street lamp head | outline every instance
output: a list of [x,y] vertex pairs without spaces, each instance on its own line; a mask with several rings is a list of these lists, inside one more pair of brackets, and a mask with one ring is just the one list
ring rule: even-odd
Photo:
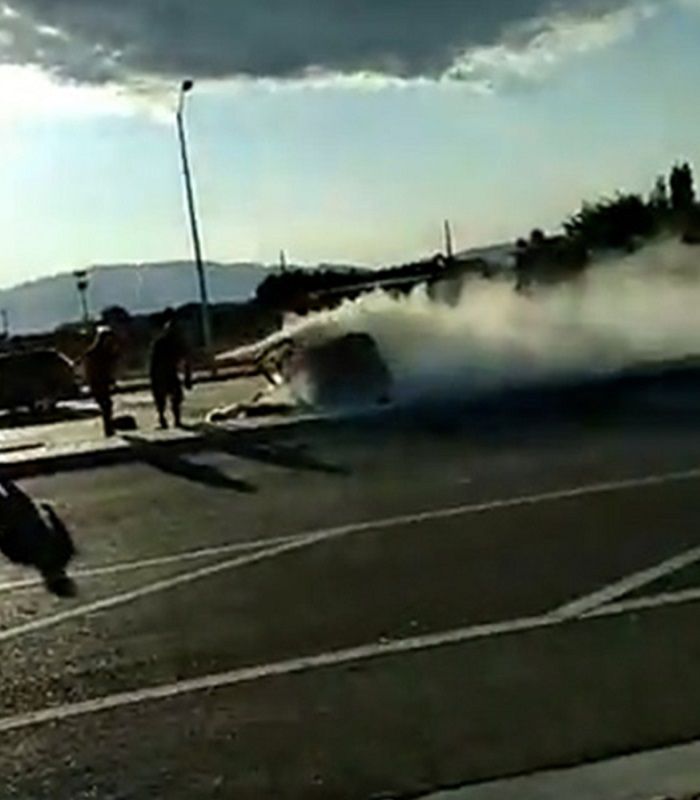
[[190,79],[187,79],[182,81],[180,88],[177,112],[178,119],[181,119],[184,111],[185,99],[186,95],[194,88],[194,81]]

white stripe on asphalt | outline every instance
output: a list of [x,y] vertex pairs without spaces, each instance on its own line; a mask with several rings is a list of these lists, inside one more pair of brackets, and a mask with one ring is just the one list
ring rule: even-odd
[[566,604],[552,612],[556,616],[562,619],[567,619],[579,617],[601,606],[606,605],[628,594],[700,561],[700,545],[652,567],[632,574],[597,591]]
[[[265,548],[297,539],[298,535],[281,537],[269,538],[218,545],[151,558],[103,565],[87,566],[72,571],[71,576],[75,578],[86,578],[106,576],[157,567],[166,566],[239,552]],[[36,578],[21,579],[0,584],[0,593],[16,590],[43,587],[43,580]]]
[[26,713],[0,719],[0,734],[47,723],[56,722],[136,705],[146,702],[169,699],[193,693],[238,685],[263,679],[301,673],[326,667],[340,666],[385,656],[403,654],[511,633],[527,631],[559,624],[556,620],[548,617],[535,617],[477,626],[423,636],[371,644],[263,665],[239,669],[158,686],[143,688],[94,699]]
[[634,598],[594,609],[582,616],[585,619],[598,618],[654,609],[671,605],[677,605],[691,603],[700,600],[700,587],[659,594],[646,597]]
[[146,597],[154,595],[228,571],[274,559],[289,553],[363,532],[382,530],[498,510],[510,509],[588,496],[692,480],[700,478],[700,468],[639,478],[586,485],[568,489],[451,507],[328,528],[302,534],[290,541],[250,554],[198,569],[170,578],[159,580],[140,588],[115,595],[28,622],[0,632],[0,643],[43,630],[80,617],[113,609]]
[[[162,701],[200,692],[227,688],[268,678],[304,673],[324,668],[343,666],[388,656],[407,654],[517,633],[523,633],[580,622],[580,620],[564,620],[550,614],[545,616],[523,618],[496,623],[472,626],[449,631],[365,645],[213,674],[166,684],[117,693],[99,698],[37,710],[0,719],[0,734],[12,732],[44,724],[61,722],[94,714],[136,706],[148,702]],[[621,616],[631,611],[700,600],[700,590],[691,590],[638,601],[631,601],[596,610],[587,615],[583,619]]]

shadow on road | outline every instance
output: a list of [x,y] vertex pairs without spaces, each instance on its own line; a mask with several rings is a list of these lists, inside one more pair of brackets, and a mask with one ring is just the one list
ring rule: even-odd
[[76,552],[71,535],[63,521],[52,506],[47,503],[37,504],[13,482],[2,479],[0,483],[0,552],[14,564],[36,568],[40,573],[49,592],[61,597],[73,597],[76,593],[76,586],[66,573],[66,568]]
[[700,404],[700,367],[672,366],[631,370],[618,374],[597,376],[534,386],[505,389],[469,399],[456,397],[407,405],[392,414],[363,422],[366,429],[420,430],[436,436],[451,437],[457,432],[468,432],[472,442],[491,446],[502,442],[510,444],[517,440],[559,441],[571,431],[640,430],[696,429]]
[[93,419],[99,416],[97,408],[78,408],[60,405],[52,409],[28,411],[28,410],[8,411],[0,414],[0,429],[9,429],[41,425],[45,425]]
[[192,462],[173,450],[171,446],[153,443],[131,436],[121,436],[131,447],[140,460],[165,473],[214,488],[236,491],[249,494],[257,492],[257,488],[247,481],[229,476],[214,466]]
[[347,475],[351,472],[345,467],[327,462],[320,459],[308,452],[308,446],[304,444],[296,445],[282,445],[266,440],[261,440],[264,434],[257,435],[255,440],[243,437],[238,433],[230,433],[224,430],[213,431],[208,428],[202,428],[201,432],[214,449],[221,451],[233,456],[282,467],[293,470],[302,470],[322,473],[332,475]]

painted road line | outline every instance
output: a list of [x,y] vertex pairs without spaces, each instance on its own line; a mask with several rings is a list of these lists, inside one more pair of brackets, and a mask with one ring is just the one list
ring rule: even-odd
[[247,668],[243,668],[158,686],[143,688],[85,701],[58,706],[0,719],[0,734],[48,723],[57,722],[150,702],[257,681],[262,679],[302,673],[326,667],[335,667],[391,655],[403,654],[506,634],[520,632],[560,624],[549,617],[534,617],[476,626],[428,635],[371,644]]
[[151,596],[225,572],[274,558],[330,538],[329,536],[319,533],[247,555],[241,556],[184,573],[170,578],[158,580],[137,589],[117,594],[51,615],[39,618],[5,630],[0,631],[0,643],[47,629],[71,620],[114,609],[147,597]]
[[693,588],[678,591],[625,600],[595,609],[583,615],[583,619],[599,618],[655,609],[661,607],[691,603],[700,600],[700,588]]
[[662,562],[655,566],[632,574],[599,590],[568,603],[555,610],[553,614],[563,619],[579,617],[599,607],[610,603],[632,592],[640,589],[700,561],[700,545]]
[[[71,571],[70,575],[74,578],[88,578],[106,576],[157,567],[173,565],[207,558],[260,549],[299,539],[298,535],[292,536],[269,538],[213,546],[145,559],[82,567]],[[45,586],[40,578],[26,578],[0,584],[0,593],[23,589],[39,588]]]
[[290,541],[256,552],[165,579],[161,579],[145,586],[24,623],[0,632],[0,643],[40,631],[77,618],[110,610],[138,600],[229,571],[281,557],[290,553],[364,532],[385,530],[428,522],[509,509],[525,507],[551,502],[691,480],[700,479],[700,469],[611,482],[592,484],[561,490],[477,503],[467,504],[328,528],[302,534]]
[[204,691],[211,691],[270,678],[306,673],[320,669],[345,666],[391,656],[403,655],[497,637],[575,624],[594,617],[610,617],[623,616],[633,611],[700,600],[700,590],[691,590],[600,608],[577,620],[565,620],[551,615],[516,619],[497,623],[472,626],[448,631],[370,644],[218,673],[156,686],[145,687],[79,702],[67,704],[0,718],[0,734],[126,708],[152,702],[167,700]]
[[[103,565],[86,566],[71,572],[75,578],[86,578],[121,573],[129,571],[176,564],[211,557],[226,555],[236,552],[261,548],[297,540],[306,537],[308,532],[281,537],[262,538],[245,542],[237,542],[220,545],[215,545],[167,555]],[[604,484],[597,484],[551,493],[484,504],[487,510],[503,507],[508,504],[518,505],[527,502],[543,502],[577,496],[583,492],[592,493],[599,491],[610,491],[649,485],[680,480],[700,478],[700,470],[696,471],[676,473]],[[43,582],[36,578],[9,581],[0,585],[0,593],[16,590],[43,586]],[[457,483],[467,485],[473,482],[471,477],[459,478]],[[381,527],[384,521],[380,520],[376,522],[377,527]],[[373,523],[358,523],[364,526]]]

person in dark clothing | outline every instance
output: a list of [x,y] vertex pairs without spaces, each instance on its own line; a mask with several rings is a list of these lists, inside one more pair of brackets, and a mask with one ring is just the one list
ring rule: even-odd
[[102,417],[105,436],[110,437],[114,435],[113,408],[112,394],[116,380],[116,372],[119,356],[119,349],[116,336],[109,327],[100,327],[97,332],[95,340],[84,356],[85,376],[92,395],[98,405]]
[[150,362],[150,376],[152,392],[158,415],[159,424],[162,429],[167,429],[166,409],[169,401],[175,426],[182,426],[181,411],[184,395],[179,371],[184,370],[184,387],[189,390],[192,385],[191,366],[188,347],[173,311],[169,310],[163,315],[164,327],[152,346]]
[[38,569],[48,590],[59,597],[70,597],[76,594],[76,586],[66,573],[68,564],[75,554],[75,549],[70,533],[52,506],[46,503],[37,504],[13,482],[6,479],[0,479],[0,551],[13,563]]

